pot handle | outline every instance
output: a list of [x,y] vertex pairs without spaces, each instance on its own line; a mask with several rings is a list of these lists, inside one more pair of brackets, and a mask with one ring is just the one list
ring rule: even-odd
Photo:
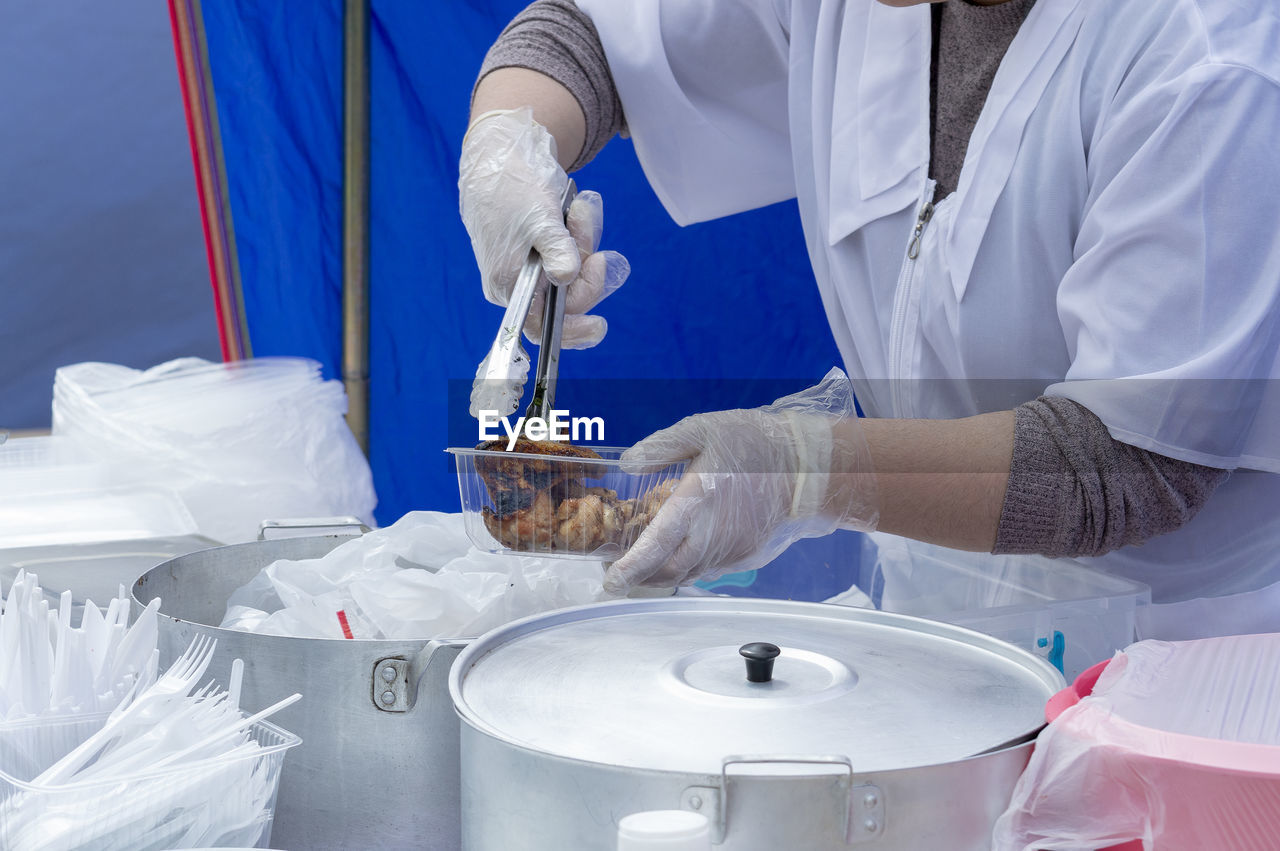
[[282,533],[271,537],[276,538],[300,537],[295,530],[314,530],[319,529],[340,530],[330,534],[346,534],[355,536],[369,532],[370,528],[357,517],[350,515],[345,516],[293,518],[289,519],[268,519],[261,522],[258,534],[258,541],[265,541],[269,539],[268,531],[278,530]]
[[[371,679],[371,697],[374,706],[381,711],[393,713],[406,713],[414,708],[424,681],[444,681],[447,676],[448,670],[458,653],[469,642],[462,640],[444,640],[429,640],[421,651],[409,658],[398,656],[380,658],[373,665]],[[437,658],[444,669],[443,675],[433,678],[428,674]]]
[[849,757],[842,755],[813,755],[767,754],[763,755],[731,755],[723,758],[719,789],[711,790],[710,801],[693,790],[686,790],[684,801],[685,808],[713,810],[707,814],[712,824],[712,843],[718,845],[724,842],[728,829],[730,767],[737,765],[789,764],[837,766],[847,770],[847,778],[842,776],[839,790],[846,809],[840,821],[844,826],[844,840],[846,844],[856,844],[877,838],[884,831],[884,796],[882,790],[873,784],[853,785],[854,771]]

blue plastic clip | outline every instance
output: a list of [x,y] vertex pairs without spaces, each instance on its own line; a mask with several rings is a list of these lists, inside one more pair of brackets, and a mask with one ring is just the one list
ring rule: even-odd
[[[1052,645],[1046,657],[1049,662],[1061,672],[1065,674],[1063,663],[1063,659],[1065,650],[1065,638],[1062,632],[1055,630],[1052,637],[1053,641]],[[1042,637],[1037,640],[1037,647],[1042,648],[1049,646],[1049,639]]]

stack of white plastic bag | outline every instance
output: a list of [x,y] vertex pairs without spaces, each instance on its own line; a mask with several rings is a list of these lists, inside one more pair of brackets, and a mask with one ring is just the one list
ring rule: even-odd
[[51,610],[34,576],[22,572],[10,588],[0,619],[0,847],[12,851],[57,851],[92,848],[98,851],[256,845],[269,830],[284,751],[299,740],[261,720],[298,699],[298,694],[248,718],[239,709],[240,660],[234,662],[229,693],[210,685],[193,692],[208,665],[216,642],[198,639],[165,673],[158,675],[157,600],[143,610],[130,628],[130,605],[122,590],[105,612],[87,602],[79,626],[72,628],[70,592],[63,593],[58,610]]
[[602,600],[603,564],[587,559],[540,558],[487,553],[473,547],[465,532],[461,513],[410,512],[393,525],[350,540],[319,559],[274,561],[230,597],[222,627],[276,635],[324,638],[393,639],[469,638],[512,620],[545,611]]
[[84,363],[63,367],[56,372],[53,401],[53,434],[92,456],[125,471],[128,485],[148,484],[176,491],[204,536],[227,543],[253,540],[264,518],[353,515],[369,522],[375,502],[370,469],[344,420],[346,397],[340,382],[323,380],[317,362],[298,358],[265,358],[222,364],[186,357],[143,371],[112,364]]
[[1259,634],[1180,642],[1142,641],[1113,657],[1090,694],[1065,710],[1040,734],[1031,761],[1016,787],[1010,807],[996,825],[994,847],[1000,851],[1043,849],[1096,849],[1137,842],[1147,851],[1202,851],[1206,849],[1273,851],[1280,843],[1280,634]]

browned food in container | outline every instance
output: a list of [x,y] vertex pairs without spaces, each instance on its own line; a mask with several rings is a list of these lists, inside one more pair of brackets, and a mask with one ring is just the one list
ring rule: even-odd
[[676,484],[670,481],[635,499],[619,499],[615,491],[600,487],[586,487],[584,478],[597,478],[603,470],[598,464],[573,464],[573,458],[601,459],[593,450],[561,442],[518,440],[511,452],[547,456],[543,459],[507,455],[505,441],[483,442],[478,448],[495,454],[476,458],[476,469],[488,488],[493,507],[481,511],[486,528],[508,549],[525,552],[556,552],[591,554],[608,545],[623,547],[647,525]]
[[675,490],[679,483],[679,479],[671,479],[653,488],[637,499],[630,501],[634,503],[633,510],[629,512],[628,523],[628,530],[635,530],[636,535],[646,527],[656,515],[665,502]]
[[552,547],[557,526],[556,510],[549,491],[545,490],[536,493],[528,507],[500,516],[487,507],[483,511],[484,522],[489,531],[505,546],[514,550],[544,550]]
[[[592,449],[558,441],[535,441],[520,437],[515,443],[512,449],[507,450],[508,440],[500,439],[483,442],[477,446],[477,449],[488,451],[508,451],[513,454],[530,454],[552,456],[598,459],[602,457]],[[515,459],[497,459],[499,464],[505,464]],[[536,459],[523,459],[536,463]]]
[[542,455],[547,459],[514,456],[506,453],[506,441],[497,440],[481,443],[477,449],[496,452],[491,456],[476,456],[476,468],[487,488],[494,506],[493,512],[499,519],[532,506],[537,493],[570,480],[580,481],[584,470],[581,465],[564,464],[561,459],[573,457],[599,459],[599,455],[591,449],[558,442],[519,439],[510,453]]
[[561,550],[589,553],[608,543],[620,543],[634,508],[634,500],[619,500],[615,492],[607,488],[590,488],[580,497],[563,499],[558,505],[555,544]]

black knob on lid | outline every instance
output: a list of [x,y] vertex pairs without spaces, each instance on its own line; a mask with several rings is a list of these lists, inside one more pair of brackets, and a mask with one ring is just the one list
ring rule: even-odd
[[781,652],[780,648],[773,644],[761,642],[752,642],[739,647],[739,653],[745,658],[747,678],[749,682],[760,683],[771,681],[774,661]]

